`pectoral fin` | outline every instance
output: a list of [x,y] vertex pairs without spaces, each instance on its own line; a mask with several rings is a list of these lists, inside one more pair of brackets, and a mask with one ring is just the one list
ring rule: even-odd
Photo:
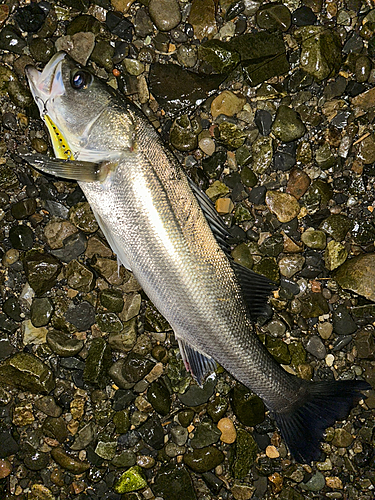
[[215,374],[216,364],[215,360],[208,355],[198,351],[184,340],[176,336],[179,346],[182,357],[186,368],[192,375],[199,385],[202,386],[206,379],[210,376]]
[[93,182],[97,181],[102,182],[113,169],[117,166],[117,162],[107,161],[97,163],[93,162],[76,160],[68,160],[57,158],[48,157],[48,156],[36,153],[27,153],[22,156],[28,164],[44,173],[71,180],[86,182]]

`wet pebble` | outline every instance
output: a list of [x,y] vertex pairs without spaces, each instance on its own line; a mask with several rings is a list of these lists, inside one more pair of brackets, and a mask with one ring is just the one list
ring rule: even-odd
[[246,102],[245,98],[237,95],[230,91],[226,90],[218,95],[211,103],[211,113],[214,119],[222,114],[228,116],[232,116],[240,112]]
[[164,382],[160,381],[153,381],[150,385],[147,391],[147,398],[156,412],[163,416],[168,414],[170,410],[171,406],[171,398],[168,390]]
[[234,425],[232,420],[228,418],[223,418],[221,419],[220,419],[217,425],[218,428],[221,432],[220,441],[221,441],[227,444],[231,444],[235,442],[237,435],[236,429]]
[[237,384],[231,392],[230,397],[231,406],[238,420],[244,425],[249,426],[253,426],[263,422],[265,415],[264,405],[261,399],[250,391],[244,386]]
[[237,479],[243,479],[249,473],[251,468],[255,461],[258,451],[258,447],[253,437],[250,433],[243,429],[238,429],[235,450],[235,455],[234,460],[232,464],[231,469],[233,476]]
[[47,343],[53,352],[62,357],[67,357],[74,356],[83,349],[83,341],[76,338],[70,336],[60,331],[53,330],[48,332],[46,339]]
[[55,398],[52,396],[47,395],[49,396],[43,396],[35,401],[34,406],[48,416],[54,417],[56,418],[60,416],[62,412],[62,408],[57,404]]
[[272,131],[277,138],[284,142],[288,142],[293,141],[300,138],[304,135],[306,129],[303,123],[296,112],[291,108],[284,105],[280,105],[277,111],[276,116],[272,125]]
[[49,393],[55,386],[55,382],[53,374],[50,368],[38,358],[31,354],[24,352],[19,352],[3,361],[0,366],[0,379],[4,380],[6,383],[10,383],[23,390],[39,393]]
[[266,196],[266,203],[270,211],[274,213],[277,217],[280,222],[289,222],[299,214],[300,210],[300,206],[297,201],[292,195],[278,191],[267,191]]
[[81,474],[90,468],[90,464],[88,462],[84,462],[76,459],[69,455],[61,448],[53,448],[51,452],[52,458],[63,468],[74,474]]
[[215,385],[215,381],[209,378],[202,387],[195,385],[190,385],[187,391],[183,394],[179,394],[179,400],[186,406],[191,407],[198,406],[207,402],[212,395],[214,391]]
[[342,304],[340,304],[333,310],[332,315],[333,330],[336,334],[343,335],[348,335],[353,333],[357,330],[357,326],[355,322],[349,312],[347,308]]
[[315,230],[314,228],[309,228],[301,234],[301,241],[309,248],[319,250],[323,250],[326,246],[326,235],[323,231],[319,230]]
[[86,202],[81,202],[71,208],[69,212],[69,218],[72,224],[77,228],[87,233],[93,233],[97,231],[99,226],[91,209],[90,205]]
[[24,264],[25,272],[29,283],[37,295],[41,295],[48,291],[56,284],[57,278],[61,269],[61,264],[59,260],[50,254],[31,250],[25,255]]
[[215,6],[213,0],[193,0],[191,6],[190,13],[188,19],[189,24],[191,24],[194,30],[194,35],[197,39],[201,40],[205,37],[211,39],[217,31],[216,21],[215,16]]
[[86,359],[84,372],[83,376],[85,381],[89,383],[101,386],[101,385],[105,384],[105,378],[112,361],[111,356],[111,348],[106,342],[104,338],[94,338],[89,349],[88,355]]
[[363,254],[346,261],[344,264],[334,271],[334,277],[341,287],[349,289],[373,301],[375,300],[375,290],[374,281],[375,277],[374,258],[373,254]]
[[87,301],[83,301],[76,305],[73,303],[69,305],[68,309],[65,313],[64,316],[66,320],[74,325],[79,331],[84,331],[90,328],[95,322],[95,310],[93,306]]
[[256,14],[256,21],[259,27],[270,31],[279,30],[283,32],[287,31],[291,24],[291,13],[285,5],[274,3],[263,5],[259,8]]
[[194,437],[190,438],[190,443],[193,448],[203,448],[216,443],[220,439],[221,431],[214,424],[211,419],[204,419],[197,427],[194,432]]
[[177,494],[183,495],[184,500],[195,500],[196,496],[188,470],[184,467],[180,465],[170,464],[162,465],[155,479],[155,482],[153,486],[153,491],[157,498],[162,498],[165,500],[175,500]]
[[298,200],[305,194],[309,186],[311,181],[308,175],[302,170],[298,168],[294,168],[290,173],[288,182],[286,192],[294,196]]
[[260,175],[264,173],[271,164],[273,156],[273,146],[271,137],[265,136],[267,137],[261,137],[255,140],[252,145],[252,155],[253,159],[252,164],[252,170],[256,175]]
[[310,337],[306,345],[306,350],[311,354],[317,358],[319,359],[323,359],[325,358],[327,353],[324,345],[322,341],[319,337],[314,335]]
[[326,268],[332,271],[342,265],[346,260],[348,256],[348,253],[344,245],[337,241],[332,240],[328,242],[324,255],[324,259]]
[[181,14],[178,2],[175,0],[151,0],[148,7],[150,16],[156,27],[161,31],[169,31],[176,27],[180,23],[181,19]]
[[11,474],[13,468],[11,463],[9,460],[5,459],[0,459],[0,479],[3,479],[7,477]]
[[202,473],[206,472],[213,469],[219,465],[224,461],[224,455],[222,451],[217,448],[213,446],[209,446],[205,448],[194,449],[192,453],[187,453],[183,455],[183,459],[185,464],[195,472]]
[[108,11],[106,17],[106,24],[110,32],[125,41],[131,42],[133,37],[134,26],[133,25],[129,18],[126,18],[119,12]]

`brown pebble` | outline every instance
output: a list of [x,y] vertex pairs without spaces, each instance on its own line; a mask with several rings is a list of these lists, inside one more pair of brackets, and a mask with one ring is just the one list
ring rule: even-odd
[[299,168],[294,168],[290,173],[290,174],[286,190],[286,192],[294,196],[297,200],[301,198],[306,192],[309,186],[311,181],[308,175]]
[[229,444],[233,443],[236,439],[236,435],[237,436],[235,427],[231,419],[227,418],[223,418],[218,422],[217,426],[218,428],[222,433],[220,437],[220,440],[225,443]]
[[331,488],[334,489],[342,489],[343,487],[343,485],[341,479],[338,477],[335,476],[331,477],[326,477],[326,485]]
[[9,460],[5,459],[0,459],[0,479],[2,479],[8,476],[9,476],[12,471],[12,466]]
[[220,198],[216,201],[215,205],[217,212],[222,215],[226,214],[231,213],[234,207],[234,205],[231,199],[229,198]]

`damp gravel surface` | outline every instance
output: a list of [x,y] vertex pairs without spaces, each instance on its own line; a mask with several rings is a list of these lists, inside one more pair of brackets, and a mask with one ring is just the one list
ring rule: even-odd
[[29,63],[41,68],[61,49],[136,102],[179,159],[189,176],[207,193],[229,229],[234,260],[276,281],[280,287],[270,296],[268,314],[257,326],[258,334],[275,359],[289,371],[305,379],[323,380],[363,378],[375,387],[375,198],[375,10],[371,1],[288,0],[282,3],[220,0],[62,0],[57,2],[5,0],[0,6],[0,498],[23,500],[109,500],[314,499],[373,500],[375,484],[375,392],[353,409],[347,420],[327,429],[318,461],[305,466],[294,462],[261,400],[219,367],[215,378],[199,388],[185,370],[172,330],[141,289],[131,273],[118,265],[78,185],[36,172],[21,157],[29,151],[52,155],[51,144],[25,81],[24,70]]

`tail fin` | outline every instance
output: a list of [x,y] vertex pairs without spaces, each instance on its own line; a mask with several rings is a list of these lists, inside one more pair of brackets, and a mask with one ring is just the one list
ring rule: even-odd
[[334,424],[335,420],[342,420],[346,418],[353,407],[364,397],[360,391],[370,390],[371,386],[367,382],[359,380],[349,380],[345,381],[323,382],[309,382],[307,387],[308,393],[302,405],[286,413],[274,413],[273,415],[281,431],[282,436],[287,444],[293,458],[300,463],[308,463],[319,458],[320,452],[319,445],[326,428]]

